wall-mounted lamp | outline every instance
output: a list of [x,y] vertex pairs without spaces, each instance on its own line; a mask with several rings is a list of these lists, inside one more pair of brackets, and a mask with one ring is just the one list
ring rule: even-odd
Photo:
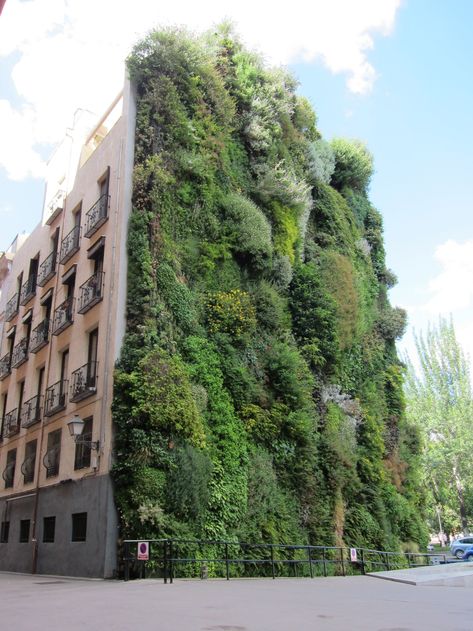
[[92,450],[99,451],[99,441],[92,441],[82,438],[82,434],[85,424],[85,422],[78,416],[80,415],[75,414],[72,420],[68,422],[68,426],[70,434],[76,444],[80,444],[84,445],[88,447]]

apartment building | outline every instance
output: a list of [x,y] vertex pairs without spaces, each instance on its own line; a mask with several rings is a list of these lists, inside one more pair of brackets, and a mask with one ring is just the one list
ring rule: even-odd
[[0,418],[0,570],[81,576],[110,577],[116,570],[117,521],[110,475],[113,439],[111,411],[114,364],[119,355],[125,324],[127,224],[131,206],[131,198],[135,112],[129,83],[99,122],[92,124],[89,112],[78,111],[72,128],[49,162],[42,219],[35,231],[0,257]]

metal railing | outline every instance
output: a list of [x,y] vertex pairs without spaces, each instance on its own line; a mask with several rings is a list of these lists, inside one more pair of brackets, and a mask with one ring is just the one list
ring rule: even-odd
[[[125,580],[135,577],[159,577],[172,583],[174,578],[209,577],[231,578],[246,577],[291,577],[342,576],[364,574],[371,572],[429,565],[433,564],[433,558],[442,557],[442,562],[446,562],[446,555],[404,553],[345,547],[277,544],[254,544],[231,541],[168,539],[156,540],[127,540],[123,541],[123,575]],[[140,552],[138,548],[141,543],[147,544],[144,549],[148,551],[147,559],[140,560]]]
[[64,202],[66,195],[65,191],[61,189],[57,191],[48,204],[48,208],[51,215],[55,212],[60,209],[62,210],[64,206]]
[[41,409],[42,395],[36,395],[23,403],[21,411],[21,426],[24,428],[30,427],[41,420]]
[[77,252],[79,248],[80,230],[80,226],[76,225],[63,239],[61,243],[60,256],[60,263],[64,264]]
[[29,457],[25,459],[20,468],[23,475],[23,480],[24,484],[32,483],[34,481],[35,469],[36,455]]
[[60,446],[56,446],[49,449],[46,453],[43,458],[43,464],[46,470],[46,478],[52,477],[58,475],[59,471],[60,459]]
[[86,214],[85,237],[90,238],[98,229],[108,218],[109,195],[105,193],[98,199]]
[[47,257],[40,265],[39,268],[37,280],[37,284],[42,287],[53,277],[56,271],[57,252],[53,250]]
[[11,357],[10,353],[5,354],[0,360],[0,380],[2,380],[8,376],[11,372]]
[[36,291],[36,274],[33,274],[28,278],[26,282],[22,285],[20,295],[20,304],[23,305],[27,304],[35,295]]
[[28,352],[29,340],[26,336],[20,340],[20,342],[14,347],[11,360],[11,367],[15,368],[19,366],[26,361],[28,357]]
[[84,314],[103,298],[103,291],[102,293],[104,272],[96,272],[84,283],[80,287],[78,314]]
[[54,314],[52,331],[53,335],[57,335],[61,333],[64,329],[71,325],[73,321],[73,309],[74,301],[73,297],[69,297],[55,309]]
[[33,330],[31,334],[30,341],[30,346],[29,348],[30,352],[35,353],[37,352],[47,344],[49,340],[49,325],[50,321],[46,318],[37,326]]
[[93,362],[89,362],[71,373],[71,387],[70,398],[71,402],[75,402],[92,395],[96,393],[97,367],[98,362],[94,361]]
[[3,435],[7,437],[10,437],[16,434],[20,431],[20,421],[17,407],[6,414],[4,418]]
[[45,394],[44,415],[48,416],[52,415],[66,407],[68,380],[60,380],[46,389]]
[[8,301],[5,308],[5,321],[8,322],[12,320],[15,315],[17,315],[19,310],[18,293],[15,293]]

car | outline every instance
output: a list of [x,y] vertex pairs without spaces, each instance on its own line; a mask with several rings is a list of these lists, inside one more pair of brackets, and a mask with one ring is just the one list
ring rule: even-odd
[[450,550],[452,554],[458,559],[462,559],[466,550],[473,546],[473,535],[468,537],[464,537],[453,541],[450,546]]

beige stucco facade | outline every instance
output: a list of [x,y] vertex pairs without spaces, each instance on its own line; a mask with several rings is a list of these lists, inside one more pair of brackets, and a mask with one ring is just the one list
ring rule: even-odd
[[[0,541],[0,569],[80,575],[109,576],[114,572],[117,531],[110,476],[112,461],[113,433],[111,411],[114,365],[119,355],[125,324],[127,226],[131,205],[134,128],[134,103],[129,82],[103,118],[91,128],[89,113],[77,113],[74,126],[50,162],[41,222],[14,253],[4,253],[0,260],[2,275],[0,305],[0,410],[2,425],[0,448],[0,519],[2,526]],[[83,439],[90,443],[76,445],[66,425],[76,415],[87,422]]]

